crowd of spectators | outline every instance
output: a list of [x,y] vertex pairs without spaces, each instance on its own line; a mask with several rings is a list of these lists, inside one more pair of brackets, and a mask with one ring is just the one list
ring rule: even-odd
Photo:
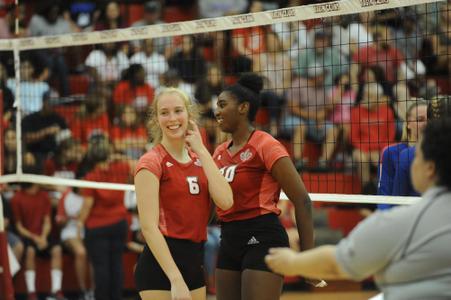
[[[206,139],[211,149],[225,138],[217,128],[214,114],[217,97],[225,85],[232,83],[243,72],[256,72],[265,78],[265,88],[262,94],[262,113],[267,112],[268,118],[257,118],[257,126],[277,137],[290,140],[296,166],[301,170],[316,165],[323,171],[347,163],[347,156],[358,173],[367,192],[371,192],[381,151],[384,147],[401,140],[403,123],[407,121],[407,109],[414,98],[430,100],[436,95],[449,93],[451,32],[451,5],[449,1],[398,9],[287,23],[200,34],[88,46],[22,51],[20,67],[20,89],[24,162],[29,160],[32,172],[58,177],[83,179],[92,172],[98,162],[88,151],[99,135],[108,139],[112,150],[106,159],[111,164],[122,161],[132,162],[141,156],[150,145],[146,130],[147,110],[159,89],[166,86],[175,86],[184,90],[199,103]],[[79,1],[52,1],[26,2],[16,10],[5,4],[0,22],[0,38],[39,36],[160,24],[165,22],[164,11],[170,6],[187,7],[176,1],[150,1],[133,3],[140,6],[140,19],[133,20],[126,13],[128,4],[117,1]],[[15,96],[16,86],[12,53],[0,52],[0,86],[3,91],[3,111],[2,120],[4,145],[3,174],[14,173],[16,163]],[[306,1],[233,1],[199,0],[192,18],[215,17],[311,3]],[[321,145],[318,162],[311,162],[302,149],[307,142]],[[57,189],[48,192],[55,204],[65,192]],[[19,19],[19,34],[13,31],[15,14]],[[77,89],[79,78],[87,81],[86,89]],[[122,176],[125,183],[131,183],[128,176]],[[84,254],[77,245],[74,252]],[[12,193],[4,193],[5,198],[11,198]]]

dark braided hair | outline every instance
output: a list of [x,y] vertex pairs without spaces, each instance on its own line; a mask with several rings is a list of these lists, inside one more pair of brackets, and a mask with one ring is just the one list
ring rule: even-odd
[[439,185],[444,186],[451,190],[451,156],[450,152],[451,146],[451,117],[444,117],[436,120],[429,121],[423,132],[423,138],[421,147],[425,161],[426,160],[434,162]]
[[233,94],[238,103],[249,102],[249,112],[247,117],[250,122],[254,121],[258,110],[260,105],[260,92],[263,87],[263,81],[262,77],[256,74],[253,73],[243,74],[236,84],[232,85],[228,87],[223,90]]

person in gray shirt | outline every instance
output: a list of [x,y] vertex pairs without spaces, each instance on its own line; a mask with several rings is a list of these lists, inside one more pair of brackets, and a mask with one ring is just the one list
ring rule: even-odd
[[362,222],[344,239],[336,246],[325,246],[300,253],[296,253],[288,249],[271,249],[266,261],[270,269],[278,273],[288,275],[300,275],[311,278],[362,280],[372,275],[383,293],[385,299],[451,299],[451,154],[451,118],[445,117],[428,123],[418,143],[414,161],[411,167],[412,183],[415,189],[422,194],[422,199],[410,206],[398,207],[388,211],[377,212]]

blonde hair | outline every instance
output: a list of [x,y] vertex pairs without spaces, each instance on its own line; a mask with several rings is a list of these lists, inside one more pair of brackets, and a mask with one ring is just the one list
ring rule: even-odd
[[180,97],[183,101],[188,114],[188,119],[197,122],[199,114],[197,106],[191,98],[182,90],[178,88],[172,87],[168,87],[164,88],[156,94],[152,103],[149,110],[149,119],[147,125],[151,141],[155,145],[160,143],[162,139],[162,131],[159,124],[158,119],[158,103],[162,96],[170,94],[174,94]]
[[408,118],[411,112],[418,107],[423,105],[427,107],[429,103],[425,100],[421,98],[414,98],[410,100],[413,101],[408,107],[406,113],[406,118],[403,125],[402,131],[401,142],[409,142],[410,136],[410,132],[407,127]]

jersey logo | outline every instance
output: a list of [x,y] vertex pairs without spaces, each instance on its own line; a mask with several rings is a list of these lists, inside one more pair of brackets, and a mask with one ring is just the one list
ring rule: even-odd
[[252,236],[248,242],[247,241],[247,245],[253,245],[261,243],[254,237],[256,236]]
[[221,160],[222,156],[223,155],[218,155],[217,160]]
[[166,162],[166,166],[168,167],[172,167],[174,165],[170,162]]
[[195,159],[197,160],[194,162],[195,165],[201,167],[202,165],[200,160],[199,159]]
[[247,150],[241,153],[240,156],[241,161],[244,161],[242,162],[249,160],[252,156],[252,154],[250,150],[248,148]]

